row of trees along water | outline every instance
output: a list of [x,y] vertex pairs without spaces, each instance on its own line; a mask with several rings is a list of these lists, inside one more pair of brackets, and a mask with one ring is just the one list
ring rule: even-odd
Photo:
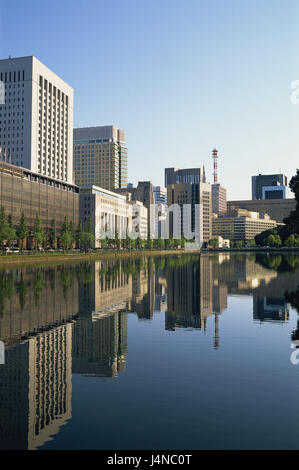
[[[0,246],[3,252],[13,247],[18,247],[22,251],[30,246],[38,250],[45,248],[54,250],[57,249],[69,250],[75,248],[85,251],[89,251],[93,247],[95,238],[92,229],[90,217],[85,225],[81,221],[75,229],[73,222],[68,220],[68,216],[65,216],[61,230],[56,229],[56,220],[52,219],[50,227],[47,231],[43,228],[40,216],[36,214],[34,226],[32,231],[29,230],[25,214],[22,212],[18,226],[14,226],[12,220],[12,215],[7,216],[3,207],[0,208]],[[160,237],[156,239],[149,238],[145,240],[139,237],[135,239],[131,237],[127,234],[125,238],[120,238],[116,231],[114,238],[105,237],[100,240],[100,245],[102,250],[111,249],[137,250],[150,249],[165,250],[183,248],[185,245],[185,239],[163,239]],[[30,244],[27,242],[30,238]]]
[[40,249],[44,247],[52,249],[61,248],[67,250],[76,247],[86,250],[91,249],[94,238],[92,231],[90,218],[85,226],[80,223],[76,229],[72,221],[69,221],[67,216],[65,216],[61,230],[56,230],[56,223],[55,219],[52,220],[49,230],[44,230],[39,214],[36,214],[33,230],[30,232],[25,214],[22,212],[18,225],[14,227],[11,214],[7,216],[3,207],[0,207],[0,246],[3,251],[17,245],[21,250],[28,246],[28,238],[34,242],[30,244],[36,249]]

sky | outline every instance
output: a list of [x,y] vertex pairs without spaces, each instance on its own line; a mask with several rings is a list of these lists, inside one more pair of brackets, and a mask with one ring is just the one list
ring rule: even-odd
[[251,175],[282,172],[291,177],[299,166],[299,106],[291,103],[291,83],[299,78],[299,0],[71,0],[44,2],[33,0],[15,0],[11,2],[0,0],[0,58],[34,55],[74,88],[74,127],[104,125],[114,125],[125,130],[128,147],[129,181],[133,183],[151,179],[154,185],[164,185],[164,167],[188,168],[205,166],[208,181],[212,182],[212,148],[219,149],[219,181],[228,191],[228,199],[251,199]]

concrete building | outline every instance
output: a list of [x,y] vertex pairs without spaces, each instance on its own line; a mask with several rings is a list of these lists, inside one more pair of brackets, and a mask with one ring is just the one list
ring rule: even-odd
[[126,188],[128,181],[127,168],[128,164],[127,155],[127,148],[124,131],[113,126],[100,126],[98,127],[87,127],[74,129],[74,167],[75,183],[80,186],[93,185],[112,191],[118,188]]
[[165,187],[158,186],[154,186],[153,188],[154,194],[154,200],[155,204],[166,204],[167,200],[167,191]]
[[[255,200],[266,199],[263,196],[263,188],[266,187],[278,187],[276,186],[286,187],[288,183],[285,175],[281,174],[277,174],[265,175],[260,174],[256,176],[252,176],[252,199]],[[283,194],[282,188],[273,194],[271,196],[268,188],[268,195],[267,199],[284,199]]]
[[223,215],[218,216],[215,214],[213,218],[212,225],[213,236],[220,236],[233,242],[241,240],[245,242],[254,239],[255,236],[262,232],[273,228],[278,225],[276,221],[271,219],[266,214],[263,216],[256,212],[252,212],[242,209],[238,209],[230,211]]
[[171,184],[181,184],[188,183],[192,184],[197,183],[197,184],[202,182],[206,184],[205,167],[201,168],[182,169],[174,168],[165,168],[165,187]]
[[129,233],[138,234],[138,237],[144,240],[148,238],[148,209],[139,201],[131,201],[130,204],[132,213],[131,214],[129,222],[130,229],[129,227]]
[[52,220],[54,219],[57,233],[59,237],[65,216],[77,227],[79,220],[79,187],[38,174],[11,164],[0,162],[0,207],[4,207],[5,211],[7,215],[11,214],[13,223],[16,227],[19,223],[22,212],[25,214],[30,232],[34,227],[36,214],[39,214],[43,227],[46,231],[50,229]]
[[116,233],[118,233],[119,238],[125,238],[126,234],[130,229],[131,207],[127,202],[125,195],[115,193],[93,185],[88,185],[80,187],[79,215],[81,223],[86,224],[90,218],[92,228],[95,239],[95,248],[101,247],[101,238],[115,238]]
[[151,211],[151,206],[155,204],[154,193],[154,187],[151,181],[138,182],[137,187],[128,187],[116,190],[117,193],[126,195],[129,194],[131,195],[131,201],[138,201],[142,202],[147,209],[148,213],[148,231],[152,231],[155,226],[155,222],[154,211]]
[[69,183],[73,183],[73,89],[65,82],[33,56],[0,60],[0,82],[4,83],[4,103],[0,105],[0,160],[23,167],[40,174]]
[[258,212],[261,214],[269,214],[270,218],[280,223],[282,223],[284,219],[290,215],[290,213],[296,209],[296,199],[269,199],[267,200],[250,200],[228,201],[227,206],[228,211],[239,209],[246,209],[253,212]]
[[220,214],[224,214],[227,210],[227,190],[219,184],[212,184],[212,209],[213,213]]
[[[178,230],[181,231],[181,235],[187,237],[187,233],[195,230],[195,204],[202,204],[202,219],[200,223],[202,230],[202,241],[208,243],[211,238],[212,232],[212,190],[210,184],[201,182],[202,183],[185,183],[171,184],[167,186],[167,196],[168,208],[174,204],[178,204],[181,209],[181,217],[179,222],[181,226]],[[186,204],[191,206],[191,227],[186,225],[187,221],[184,219],[183,208]],[[173,222],[173,218],[170,213],[169,221],[170,219],[170,233],[173,234],[175,230]]]

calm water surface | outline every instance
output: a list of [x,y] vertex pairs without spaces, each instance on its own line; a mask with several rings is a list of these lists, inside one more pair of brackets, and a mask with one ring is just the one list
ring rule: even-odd
[[299,349],[291,348],[293,341],[299,340],[298,312],[299,306],[299,255],[221,255],[177,256],[38,267],[0,268],[0,338],[5,347],[5,364],[0,364],[0,449],[242,449],[299,449],[299,363]]

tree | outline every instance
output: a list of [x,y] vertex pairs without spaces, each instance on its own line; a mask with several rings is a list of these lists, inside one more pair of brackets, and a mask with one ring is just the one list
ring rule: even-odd
[[8,225],[4,207],[1,207],[0,212],[0,243],[2,250],[4,246],[4,242],[7,241],[9,227]]
[[244,241],[242,240],[238,240],[237,242],[236,240],[235,246],[236,244],[236,248],[242,248],[244,245]]
[[72,238],[71,233],[67,230],[63,232],[61,236],[61,241],[63,248],[63,250],[68,250],[71,246],[72,242]]
[[299,236],[296,234],[292,234],[286,239],[285,244],[286,246],[291,247],[298,247],[299,245]]
[[248,241],[248,246],[251,247],[255,247],[256,245],[255,241],[256,240],[252,239]]
[[55,219],[52,219],[48,237],[51,249],[55,249],[56,237],[56,223]]
[[34,237],[35,244],[38,249],[41,247],[45,239],[45,233],[43,228],[42,227],[40,215],[36,214],[36,218],[35,221],[33,239]]
[[267,245],[267,246],[272,247],[277,247],[281,246],[281,239],[279,235],[277,234],[270,234],[266,240],[265,241]]
[[219,242],[217,238],[213,238],[209,241],[209,245],[214,249],[219,247]]
[[290,231],[294,233],[299,233],[299,169],[297,169],[296,174],[292,177],[290,181],[289,186],[291,190],[294,194],[296,202],[296,207],[295,211],[292,211],[288,217],[284,219],[284,222]]
[[23,250],[24,242],[24,240],[28,237],[29,233],[29,229],[28,228],[25,214],[22,212],[19,225],[16,232],[18,239],[20,239],[21,243],[21,250]]
[[14,239],[15,240],[16,238],[16,232],[13,226],[12,217],[11,213],[8,217],[7,235],[6,242],[9,247],[10,247]]
[[92,246],[94,240],[94,236],[92,233],[88,232],[82,232],[81,238],[82,248],[87,252]]

